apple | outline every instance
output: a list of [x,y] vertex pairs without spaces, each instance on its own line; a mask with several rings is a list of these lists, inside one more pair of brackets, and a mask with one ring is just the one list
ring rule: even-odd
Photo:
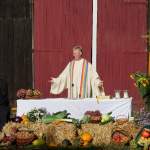
[[141,135],[142,137],[146,138],[150,137],[150,133],[148,131],[144,130]]

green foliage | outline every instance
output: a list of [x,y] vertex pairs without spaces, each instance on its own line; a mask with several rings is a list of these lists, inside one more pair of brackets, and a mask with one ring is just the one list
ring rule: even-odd
[[89,123],[91,120],[90,116],[86,115],[85,114],[81,120],[81,123],[86,124],[84,123]]
[[33,108],[35,109],[33,109],[27,113],[27,115],[28,119],[32,122],[36,122],[36,121],[40,122],[43,116],[44,116],[48,113],[47,112],[46,110],[41,108],[39,109]]
[[60,111],[52,114],[52,116],[54,116],[60,119],[67,118],[69,118],[67,117],[71,114],[66,112],[68,111],[66,110],[62,111]]
[[60,111],[56,113],[54,113],[51,115],[46,115],[42,117],[42,122],[45,123],[49,123],[57,120],[69,118],[68,117],[69,114],[70,116],[69,112],[68,114],[66,110],[63,111]]
[[135,72],[137,73],[133,73],[129,76],[135,81],[135,86],[138,88],[140,93],[143,98],[150,97],[150,78],[147,74],[139,72]]

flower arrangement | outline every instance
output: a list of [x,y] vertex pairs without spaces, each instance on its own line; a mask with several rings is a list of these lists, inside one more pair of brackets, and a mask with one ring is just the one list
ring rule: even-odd
[[139,72],[135,72],[137,73],[133,73],[129,76],[135,81],[135,84],[134,84],[139,90],[142,97],[143,98],[150,97],[150,78],[147,74]]

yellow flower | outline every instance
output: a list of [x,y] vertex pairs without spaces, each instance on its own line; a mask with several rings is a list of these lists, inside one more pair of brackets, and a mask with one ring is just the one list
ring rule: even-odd
[[147,86],[145,83],[141,84],[145,87]]
[[149,84],[149,81],[146,79],[144,80],[147,85]]
[[145,87],[148,85],[149,85],[149,81],[146,79],[142,79],[140,83]]
[[27,116],[28,115],[23,115],[22,118],[22,122],[20,123],[26,124],[30,121],[29,120]]

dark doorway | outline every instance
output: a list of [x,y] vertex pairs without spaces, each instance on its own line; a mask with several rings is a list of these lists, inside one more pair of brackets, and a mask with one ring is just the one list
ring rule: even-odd
[[16,94],[17,89],[22,88],[27,88],[32,87],[32,14],[31,16],[32,9],[31,11],[32,5],[31,0],[0,0],[0,69],[0,77],[6,79],[8,83],[9,89],[9,96],[10,102],[11,104],[15,104]]
[[150,75],[150,0],[148,0],[148,5],[147,18],[147,26],[148,30],[147,35],[145,35],[146,40],[147,38],[147,42],[148,56],[148,75]]

